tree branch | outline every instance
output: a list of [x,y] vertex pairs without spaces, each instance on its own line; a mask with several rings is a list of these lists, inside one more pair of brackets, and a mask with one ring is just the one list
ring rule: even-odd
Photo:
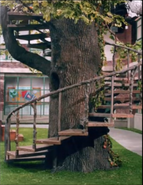
[[28,65],[28,66],[36,69],[40,71],[44,74],[49,76],[50,74],[51,66],[51,62],[40,56],[38,54],[32,53],[24,49],[23,47],[19,46],[18,42],[17,41],[14,36],[14,31],[7,27],[8,22],[7,21],[7,11],[8,11],[7,7],[3,6],[1,8],[1,23],[2,31],[6,47],[13,58],[23,63],[24,64]]

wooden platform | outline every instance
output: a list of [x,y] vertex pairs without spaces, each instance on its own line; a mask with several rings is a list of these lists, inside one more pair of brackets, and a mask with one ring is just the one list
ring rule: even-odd
[[69,130],[65,130],[58,132],[59,136],[88,136],[88,132],[84,130],[80,129],[67,129]]

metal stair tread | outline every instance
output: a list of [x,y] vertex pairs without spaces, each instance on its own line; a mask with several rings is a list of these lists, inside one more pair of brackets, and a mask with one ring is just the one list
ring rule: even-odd
[[66,130],[65,130],[58,132],[58,135],[61,136],[88,136],[88,132],[87,131],[83,129],[84,130],[80,129],[68,129]]

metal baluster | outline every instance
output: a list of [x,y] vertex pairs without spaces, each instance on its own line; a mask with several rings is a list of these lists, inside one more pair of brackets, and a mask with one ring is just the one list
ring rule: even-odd
[[87,83],[85,89],[85,113],[84,126],[85,131],[87,131],[88,127],[87,129],[88,120],[89,108],[89,89],[90,85],[91,84]]
[[36,149],[36,135],[37,137],[36,125],[37,111],[36,107],[37,103],[35,100],[34,105],[32,105],[34,111],[34,115],[33,128],[33,149],[37,150]]
[[19,122],[20,124],[19,117],[19,111],[17,111],[16,124],[16,136],[15,140],[16,146],[16,158],[18,156],[19,152],[17,149],[17,148],[19,145],[18,136],[19,138]]
[[[59,92],[59,97],[58,110],[58,132],[62,131],[61,130],[61,104],[62,94],[63,93]],[[59,140],[59,137],[58,138]]]

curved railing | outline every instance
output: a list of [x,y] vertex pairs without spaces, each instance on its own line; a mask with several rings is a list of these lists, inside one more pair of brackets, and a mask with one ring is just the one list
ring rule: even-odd
[[[131,114],[132,112],[132,100],[133,82],[135,75],[135,74],[137,70],[139,74],[138,78],[139,80],[141,79],[140,68],[142,64],[140,60],[140,56],[142,53],[141,51],[137,51],[131,48],[126,47],[115,44],[105,43],[108,45],[110,45],[114,47],[113,60],[113,72],[110,72],[112,73],[106,75],[100,76],[71,85],[57,90],[41,96],[30,101],[18,107],[9,113],[6,119],[5,130],[5,152],[11,150],[10,141],[10,134],[9,136],[10,131],[11,117],[12,115],[16,115],[16,140],[15,138],[16,145],[18,148],[19,123],[20,123],[19,118],[19,110],[27,106],[27,105],[31,105],[33,108],[34,113],[33,118],[33,149],[36,149],[36,133],[37,135],[36,126],[36,121],[37,113],[36,106],[39,101],[45,98],[49,97],[53,95],[58,94],[59,101],[58,106],[58,131],[61,131],[61,111],[62,99],[61,101],[62,94],[68,90],[82,86],[84,86],[85,90],[85,99],[84,97],[85,105],[85,115],[84,124],[86,129],[86,124],[88,123],[88,119],[89,107],[88,103],[89,101],[89,97],[91,93],[90,86],[94,83],[99,82],[99,81],[108,77],[111,77],[111,105],[110,110],[111,114],[113,114],[114,94],[113,96],[114,86],[114,80],[115,76],[119,74],[128,73],[129,83],[130,81],[129,87],[130,91],[130,95],[129,108]],[[129,54],[129,51],[134,51],[138,56],[138,64],[135,65],[131,67],[129,67],[129,57],[127,58],[127,62],[128,68],[120,71],[115,71],[115,57],[116,47],[121,47],[127,50]],[[104,84],[99,88],[94,90],[94,94],[100,92],[101,88],[107,86],[108,89],[108,85]],[[18,156],[18,149],[16,152]]]

